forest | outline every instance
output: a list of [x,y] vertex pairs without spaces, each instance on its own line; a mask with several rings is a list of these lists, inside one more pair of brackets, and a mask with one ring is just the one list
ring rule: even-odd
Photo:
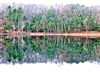
[[20,29],[20,28],[24,31],[37,32],[54,33],[62,33],[69,32],[86,31],[100,31],[100,24],[99,19],[100,15],[99,12],[100,12],[98,8],[99,8],[99,6],[95,7],[97,6],[86,7],[83,5],[75,4],[77,5],[72,4],[63,6],[64,5],[59,6],[61,5],[50,6],[44,7],[46,6],[39,6],[32,4],[34,5],[21,5],[21,7],[19,3],[19,6],[15,4],[15,5],[10,6],[9,4],[4,10],[2,10],[0,14],[4,16],[5,20],[4,18],[4,28],[5,30],[14,29],[12,30]]
[[[20,62],[22,63],[27,62],[27,63],[44,62],[52,62],[57,63],[61,62],[62,63],[63,61],[67,63],[78,63],[82,62],[84,63],[86,61],[91,61],[89,62],[95,61],[100,62],[100,38],[98,39],[78,39],[76,40],[70,37],[63,37],[51,36],[49,37],[32,37],[28,38],[24,37],[23,39],[24,43],[21,41],[23,40],[5,39],[4,46],[5,46],[3,51],[0,50],[0,57],[1,55],[4,59],[2,60],[5,60],[5,63],[10,62],[16,63],[20,63]],[[61,58],[59,57],[62,56]]]
[[64,61],[68,63],[76,63],[88,61],[96,61],[100,62],[100,38],[95,39],[93,38],[89,39],[88,37],[86,38],[78,38],[63,36],[39,36],[41,37],[36,36],[32,36],[29,34],[34,33],[56,33],[54,34],[61,33],[80,33],[84,32],[95,31],[100,32],[100,9],[99,11],[100,6],[92,6],[88,7],[83,5],[76,4],[62,5],[53,5],[49,6],[30,4],[18,4],[14,3],[10,5],[8,4],[4,4],[0,5],[0,49],[0,58],[2,61],[2,63],[9,63],[7,62],[20,63],[26,62],[28,63],[45,62],[52,61],[50,62],[55,62]]

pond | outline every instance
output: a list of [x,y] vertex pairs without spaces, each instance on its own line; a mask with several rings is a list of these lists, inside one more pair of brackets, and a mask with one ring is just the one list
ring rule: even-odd
[[1,15],[0,13],[0,63],[8,64],[11,63],[15,64],[18,63],[22,64],[25,63],[46,63],[48,62],[58,64],[56,63],[60,63],[62,64],[63,62],[72,64],[74,63],[78,64],[81,62],[83,63],[87,61],[92,62],[97,61],[95,62],[100,62],[100,12],[99,14],[100,10],[96,7],[94,6],[92,7],[82,6],[78,4],[74,5],[75,4],[70,4],[63,6],[56,5],[54,6],[48,6],[40,5],[28,4],[30,5],[25,4],[19,5],[21,4],[13,4],[11,5],[3,5],[2,4],[1,9],[5,9],[0,11]]
[[28,63],[45,63],[49,62],[54,63],[62,63],[64,62],[73,64],[71,63],[77,63],[77,64],[81,62],[83,63],[87,61],[91,62],[96,61],[96,62],[100,62],[100,38],[96,39],[80,38],[60,36],[42,36],[38,37],[34,36],[36,37],[24,37],[21,39],[12,39],[4,38],[4,40],[5,41],[1,42],[0,55],[0,61],[1,65],[3,63],[7,64],[10,63],[16,64],[14,63],[21,63],[19,64]]

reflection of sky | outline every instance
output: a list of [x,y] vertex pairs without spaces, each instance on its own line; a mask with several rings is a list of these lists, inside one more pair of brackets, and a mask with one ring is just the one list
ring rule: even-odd
[[[100,65],[92,63],[92,64],[88,62],[87,62],[83,64],[82,63],[78,64],[64,64],[59,67],[59,65],[47,63],[48,64],[41,63],[43,64],[37,64],[39,63],[35,64],[21,64],[23,65],[16,64],[15,66],[11,65],[6,65],[4,64],[0,65],[0,72],[100,72]],[[99,5],[100,3],[98,1],[100,0],[23,0],[25,1],[21,0],[1,0],[0,3],[4,2],[8,2],[12,3],[13,2],[20,3],[21,2],[26,4],[27,3],[43,4],[49,5],[53,4],[57,4],[55,3],[60,4],[71,4],[69,3],[77,4],[78,3],[82,5],[83,4],[88,6],[93,5]]]
[[0,0],[0,4],[1,2],[2,1],[3,2],[15,2],[19,3],[20,2],[25,3],[29,3],[42,4],[48,4],[46,5],[50,4],[48,5],[52,4],[56,4],[54,3],[60,4],[64,3],[62,4],[68,4],[72,3],[77,4],[77,3],[82,4],[84,4],[88,6],[91,5],[100,5],[99,1],[98,3],[99,0],[2,0],[1,1]]
[[83,64],[84,63],[74,64],[69,64],[63,63],[65,64],[58,66],[60,65],[48,63],[47,64],[43,63],[39,64],[40,63],[34,64],[21,64],[23,65],[16,64],[15,66],[11,65],[3,65],[5,64],[0,65],[0,72],[100,72],[100,65],[96,64],[98,63],[92,63],[86,62]]

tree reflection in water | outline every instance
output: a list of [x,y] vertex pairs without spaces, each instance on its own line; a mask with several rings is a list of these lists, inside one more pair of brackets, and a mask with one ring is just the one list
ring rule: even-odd
[[24,37],[22,42],[22,40],[13,39],[9,39],[5,38],[4,41],[4,46],[3,50],[0,50],[0,63],[11,63],[9,62],[16,63],[35,63],[40,62],[38,63],[46,62],[44,63],[50,62],[57,63],[61,62],[74,63],[78,63],[88,61],[98,61],[99,63],[100,59],[100,48],[99,50],[100,44],[100,39],[74,39],[69,37],[55,36],[51,36],[47,37],[46,36],[42,37],[32,37],[30,38]]

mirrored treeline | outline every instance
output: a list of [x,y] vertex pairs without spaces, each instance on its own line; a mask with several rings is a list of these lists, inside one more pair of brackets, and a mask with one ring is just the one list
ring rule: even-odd
[[98,61],[99,63],[100,59],[100,48],[99,50],[100,44],[100,39],[79,39],[79,38],[77,39],[69,37],[57,36],[43,36],[45,37],[41,36],[43,37],[29,37],[31,38],[24,37],[24,38],[20,40],[16,39],[9,39],[5,38],[3,43],[3,47],[0,51],[0,63],[26,63],[27,61],[27,63],[46,62],[44,63],[48,62],[52,62],[56,63],[63,62],[72,63],[76,63],[88,61]]

